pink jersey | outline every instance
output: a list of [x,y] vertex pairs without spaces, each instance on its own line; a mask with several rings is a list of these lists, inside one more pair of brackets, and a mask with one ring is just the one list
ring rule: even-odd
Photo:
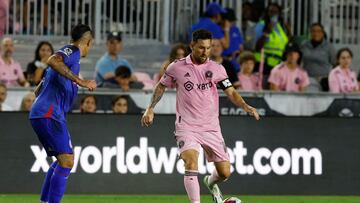
[[176,131],[180,131],[183,130],[196,132],[207,131],[220,131],[219,118],[218,120],[219,112],[219,98],[216,84],[222,81],[225,87],[232,84],[227,80],[228,77],[223,66],[209,59],[203,64],[198,65],[193,63],[189,54],[187,57],[176,61],[170,64],[160,81],[164,86],[171,87],[175,81],[177,94],[176,101]]
[[357,81],[356,74],[353,70],[349,69],[345,70],[343,69],[339,66],[338,66],[332,70],[329,75],[329,87],[331,92],[338,93],[348,93],[359,90],[358,89],[358,85]]
[[24,76],[23,71],[19,63],[13,60],[11,60],[11,64],[6,64],[0,56],[0,82],[4,84],[8,87],[11,87],[18,86],[18,80],[25,80]]
[[255,74],[251,74],[250,76],[240,73],[239,72],[238,77],[240,85],[240,89],[244,90],[245,91],[258,91],[262,89],[260,86],[260,78],[259,76]]
[[282,63],[272,69],[269,79],[268,78],[269,83],[271,83],[279,87],[279,90],[283,91],[294,92],[299,92],[301,87],[302,88],[307,86],[310,84],[308,75],[306,71],[299,67],[293,70],[289,69],[286,64]]

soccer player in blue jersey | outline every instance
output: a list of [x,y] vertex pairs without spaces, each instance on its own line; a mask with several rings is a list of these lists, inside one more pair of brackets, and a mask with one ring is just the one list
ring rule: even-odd
[[30,113],[30,117],[31,124],[39,139],[47,153],[48,156],[55,156],[57,160],[50,166],[44,181],[42,188],[40,201],[43,203],[59,203],[64,193],[68,177],[73,166],[74,158],[70,137],[66,122],[65,115],[70,109],[78,91],[78,86],[87,88],[91,91],[97,87],[95,80],[84,80],[79,78],[80,66],[80,58],[87,56],[88,52],[92,45],[93,37],[90,27],[86,25],[80,24],[71,29],[71,43],[63,47],[48,59],[48,68],[42,81],[37,88],[35,92],[37,96]]

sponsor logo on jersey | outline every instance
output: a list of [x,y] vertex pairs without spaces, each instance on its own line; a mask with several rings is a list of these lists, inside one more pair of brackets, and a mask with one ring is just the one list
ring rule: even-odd
[[188,82],[184,83],[184,86],[187,91],[191,91],[193,88],[194,87],[194,83],[190,82],[192,81],[186,81]]
[[197,84],[197,88],[200,90],[205,90],[209,89],[213,87],[213,83],[211,82],[207,82],[209,83]]

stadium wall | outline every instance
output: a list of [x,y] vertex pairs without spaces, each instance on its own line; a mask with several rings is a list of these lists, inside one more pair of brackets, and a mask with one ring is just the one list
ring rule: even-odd
[[[253,118],[236,116],[221,116],[222,132],[223,132],[232,164],[232,177],[226,183],[221,185],[224,193],[240,194],[303,194],[360,195],[360,174],[357,172],[360,164],[360,152],[359,119],[355,118],[281,117],[267,117],[257,122]],[[184,170],[182,161],[178,159],[176,144],[173,133],[175,116],[171,115],[157,115],[154,125],[148,129],[140,127],[140,115],[123,115],[95,114],[91,115],[69,114],[68,123],[72,137],[75,154],[75,165],[66,190],[70,193],[112,193],[135,194],[184,194],[182,174]],[[49,166],[50,162],[32,130],[26,113],[0,113],[0,158],[1,162],[0,173],[0,193],[38,193],[45,173]],[[202,179],[203,174],[213,171],[213,165],[205,163],[202,151],[199,162],[199,170]]]

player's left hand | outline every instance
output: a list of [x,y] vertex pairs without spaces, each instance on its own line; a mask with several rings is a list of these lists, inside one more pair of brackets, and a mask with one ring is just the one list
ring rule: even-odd
[[154,115],[153,109],[149,108],[144,112],[144,113],[141,119],[141,123],[144,128],[144,126],[148,127],[153,123]]
[[95,80],[80,80],[78,83],[78,85],[82,86],[80,87],[88,88],[89,91],[92,91],[96,89],[97,85]]
[[253,107],[249,105],[246,105],[245,110],[247,112],[251,115],[257,120],[260,120],[260,117],[256,109],[256,108]]

